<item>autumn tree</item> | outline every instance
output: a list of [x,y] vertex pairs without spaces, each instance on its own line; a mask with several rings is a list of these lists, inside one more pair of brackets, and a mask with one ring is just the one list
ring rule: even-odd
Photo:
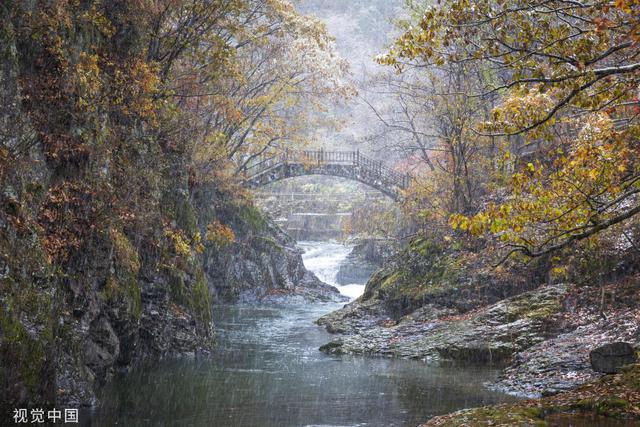
[[306,132],[313,112],[322,111],[325,102],[332,102],[349,94],[350,88],[342,81],[347,68],[346,63],[335,54],[332,40],[320,20],[299,14],[291,2],[284,0],[253,0],[244,2],[241,7],[230,8],[233,21],[210,18],[213,32],[204,44],[200,42],[176,62],[171,79],[173,86],[168,93],[190,117],[191,147],[194,168],[199,180],[205,179],[225,167],[237,175],[252,159],[273,148],[305,143]]
[[461,64],[452,64],[426,71],[420,68],[405,69],[401,75],[387,75],[378,82],[378,91],[386,94],[387,106],[380,109],[367,101],[380,123],[380,131],[371,138],[375,143],[402,155],[407,166],[413,170],[414,184],[405,198],[405,210],[412,215],[427,216],[432,219],[447,219],[452,213],[471,213],[478,209],[479,199],[488,180],[487,167],[491,170],[491,161],[495,150],[491,150],[491,138],[478,136],[473,130],[475,123],[488,118],[494,97],[490,95],[483,97],[469,97],[467,93],[480,87],[484,83],[482,74],[474,67]]
[[[493,83],[483,91],[470,92],[466,95],[478,97],[491,93],[499,94],[501,100],[488,121],[476,124],[474,131],[479,136],[520,138],[534,156],[512,175],[509,195],[500,203],[491,204],[475,216],[454,215],[451,220],[453,226],[479,233],[493,232],[512,250],[533,257],[544,255],[596,234],[640,213],[640,193],[638,99],[640,69],[638,44],[640,40],[640,3],[634,0],[600,1],[585,3],[560,0],[540,1],[447,0],[424,8],[424,12],[412,26],[407,26],[404,33],[381,61],[402,70],[409,66],[438,67],[447,64],[489,64]],[[514,154],[505,148],[504,161],[511,161]]]

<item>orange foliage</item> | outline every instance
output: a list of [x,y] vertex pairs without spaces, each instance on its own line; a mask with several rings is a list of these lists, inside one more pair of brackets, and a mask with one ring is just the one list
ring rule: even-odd
[[206,240],[214,244],[219,247],[223,247],[227,245],[235,242],[235,234],[231,228],[223,224],[217,220],[215,220],[207,226]]

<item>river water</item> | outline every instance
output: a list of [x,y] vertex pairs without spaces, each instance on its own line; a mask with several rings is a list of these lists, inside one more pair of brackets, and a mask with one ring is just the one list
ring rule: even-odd
[[[339,357],[326,355],[318,351],[318,347],[333,337],[312,322],[320,316],[338,308],[340,304],[308,304],[278,307],[226,306],[215,308],[217,351],[210,360],[177,360],[145,365],[109,384],[99,396],[102,406],[84,417],[90,425],[238,426],[414,426],[433,416],[462,408],[513,400],[508,396],[485,389],[481,384],[495,377],[497,371],[485,368],[436,366],[415,361],[345,356]],[[305,265],[326,282],[333,283],[339,264],[351,249],[336,243],[302,242]],[[362,283],[340,287],[342,292],[353,297],[361,294],[364,288]]]

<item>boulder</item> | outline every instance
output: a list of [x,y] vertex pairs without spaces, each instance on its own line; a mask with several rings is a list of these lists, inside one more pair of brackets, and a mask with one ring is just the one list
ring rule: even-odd
[[342,353],[343,340],[341,339],[337,339],[323,345],[318,349],[322,352],[329,354],[342,354],[343,352]]
[[636,363],[636,356],[634,347],[630,344],[625,342],[615,342],[598,347],[590,352],[590,362],[593,369],[598,372],[610,374],[619,372],[620,368],[625,365]]

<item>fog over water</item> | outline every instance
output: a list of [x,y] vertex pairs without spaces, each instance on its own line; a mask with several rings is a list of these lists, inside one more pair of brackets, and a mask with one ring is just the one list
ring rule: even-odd
[[345,105],[333,111],[335,118],[343,124],[337,135],[328,130],[324,140],[343,149],[351,149],[355,147],[366,150],[368,146],[364,142],[372,133],[372,126],[377,124],[376,116],[370,108],[360,97],[364,97],[378,105],[385,103],[385,97],[368,91],[370,79],[377,74],[394,72],[388,67],[379,66],[374,60],[375,56],[385,51],[399,33],[394,23],[397,18],[403,15],[404,0],[301,0],[298,7],[304,13],[315,16],[325,23],[329,32],[335,39],[337,52],[350,63],[351,77],[360,95]]

